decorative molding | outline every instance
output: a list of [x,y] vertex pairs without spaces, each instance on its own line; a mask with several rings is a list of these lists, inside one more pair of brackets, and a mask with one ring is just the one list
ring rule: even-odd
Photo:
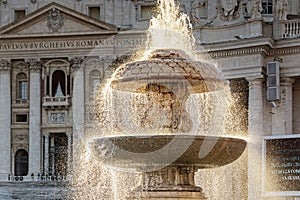
[[60,124],[65,124],[67,120],[66,119],[66,113],[64,112],[50,112],[49,115],[49,123]]
[[7,60],[0,60],[0,73],[9,73],[11,70],[11,63]]
[[15,144],[14,143],[12,152],[14,155],[17,151],[22,149],[27,151],[27,153],[29,148],[28,144],[27,144],[21,143],[23,144]]
[[33,73],[39,73],[41,72],[42,64],[38,59],[28,59],[27,64],[28,62],[30,72]]
[[52,8],[49,12],[47,20],[48,20],[48,21],[47,25],[50,30],[54,32],[58,32],[58,30],[62,28],[64,25],[64,18],[59,10],[55,8]]
[[27,135],[21,134],[17,134],[19,135],[15,135],[15,142],[22,142],[26,140],[27,140]]
[[22,72],[27,71],[28,71],[28,63],[22,61],[20,62],[13,63],[12,67],[13,69],[13,70]]

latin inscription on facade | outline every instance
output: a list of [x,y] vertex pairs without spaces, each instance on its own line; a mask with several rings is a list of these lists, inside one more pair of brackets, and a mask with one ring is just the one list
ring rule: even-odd
[[94,40],[90,39],[92,40],[85,40],[53,41],[39,41],[35,42],[31,41],[25,42],[27,41],[21,42],[12,42],[8,43],[2,42],[0,44],[0,51],[15,50],[23,50],[44,49],[51,49],[72,48],[86,48],[107,47],[140,47],[144,45],[145,43],[145,39],[102,39]]
[[282,138],[280,139],[270,139],[266,140],[265,147],[266,151],[265,160],[265,188],[266,192],[281,192],[300,191],[300,138]]
[[50,113],[50,115],[49,119],[50,123],[55,123],[62,124],[66,123],[66,116],[64,112],[61,112],[57,113]]

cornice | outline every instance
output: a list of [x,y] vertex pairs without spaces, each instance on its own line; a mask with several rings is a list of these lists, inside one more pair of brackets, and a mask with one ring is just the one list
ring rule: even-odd
[[215,59],[219,58],[228,57],[237,56],[252,55],[257,54],[261,54],[265,56],[268,55],[268,50],[269,52],[270,47],[266,46],[257,46],[259,47],[247,48],[238,49],[230,50],[223,50],[219,51],[209,52],[207,53],[211,56],[210,57]]
[[203,53],[207,53],[213,58],[227,57],[238,56],[248,55],[259,54],[268,55],[269,50],[273,48],[275,43],[273,39],[260,37],[261,38],[255,38],[239,40],[231,41],[216,43],[205,44],[199,45],[202,50],[199,50],[198,53],[203,54]]
[[286,48],[274,49],[271,50],[268,55],[270,56],[281,55],[288,55],[299,54],[300,52],[300,46],[296,47],[290,47]]

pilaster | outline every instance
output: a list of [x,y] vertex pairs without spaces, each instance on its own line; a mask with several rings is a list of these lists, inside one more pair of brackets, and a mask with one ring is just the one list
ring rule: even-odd
[[5,60],[0,60],[0,128],[1,132],[0,137],[0,173],[0,180],[7,180],[8,176],[11,172],[11,116],[11,72],[11,64],[9,61]]
[[45,175],[49,174],[49,133],[45,133],[44,136],[44,173]]
[[[74,78],[73,85],[72,101],[73,125],[73,145],[75,146],[78,144],[76,140],[80,139],[80,135],[84,134],[84,120],[85,122],[84,108],[85,104],[84,99],[84,70],[82,66],[83,60],[84,59],[80,57],[70,58],[71,68],[73,72],[73,80]],[[73,170],[76,165],[76,159],[75,155],[77,155],[75,151],[76,147],[73,150]]]
[[262,179],[261,181],[262,173],[262,137],[264,134],[264,119],[263,112],[264,108],[263,91],[264,93],[263,86],[263,79],[247,79],[249,83],[249,94],[248,101],[249,105],[248,111],[249,109],[248,118],[248,149],[248,199],[262,199]]
[[72,168],[71,164],[72,160],[72,133],[70,132],[66,132],[67,137],[68,141],[67,146],[68,144],[67,149],[67,156],[68,154],[67,161],[67,165],[68,175],[72,174],[71,173]]
[[35,173],[35,175],[41,172],[41,132],[40,128],[41,120],[41,87],[40,82],[41,64],[37,59],[29,59],[28,61],[30,72],[30,98],[29,109],[30,113],[29,118],[29,168],[29,174]]
[[292,128],[292,115],[293,103],[292,97],[293,93],[292,89],[295,79],[291,78],[281,78],[280,89],[281,87],[281,98],[279,102],[276,107],[272,107],[272,113],[271,111],[272,121],[272,135],[277,135],[292,134],[293,129]]

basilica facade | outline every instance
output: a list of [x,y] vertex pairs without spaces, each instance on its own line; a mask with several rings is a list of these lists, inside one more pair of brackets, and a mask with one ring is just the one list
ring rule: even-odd
[[[109,78],[115,70],[117,66],[145,45],[147,28],[154,13],[156,0],[69,0],[65,1],[45,0],[0,0],[0,181],[20,179],[37,180],[39,176],[52,175],[66,177],[72,172],[74,155],[74,141],[80,131],[91,123],[94,114],[91,108],[99,85]],[[247,183],[243,183],[249,200],[268,199],[300,199],[300,188],[293,188],[293,191],[268,191],[265,187],[264,142],[271,138],[299,138],[300,126],[300,2],[291,0],[180,0],[180,10],[190,17],[196,44],[194,49],[195,53],[216,63],[233,86],[233,92],[241,96],[241,102],[247,109],[245,120],[248,141],[247,154]],[[299,176],[293,175],[295,179],[292,184],[299,184],[300,180]],[[300,156],[293,161],[300,164]],[[296,164],[294,170],[300,169]]]

